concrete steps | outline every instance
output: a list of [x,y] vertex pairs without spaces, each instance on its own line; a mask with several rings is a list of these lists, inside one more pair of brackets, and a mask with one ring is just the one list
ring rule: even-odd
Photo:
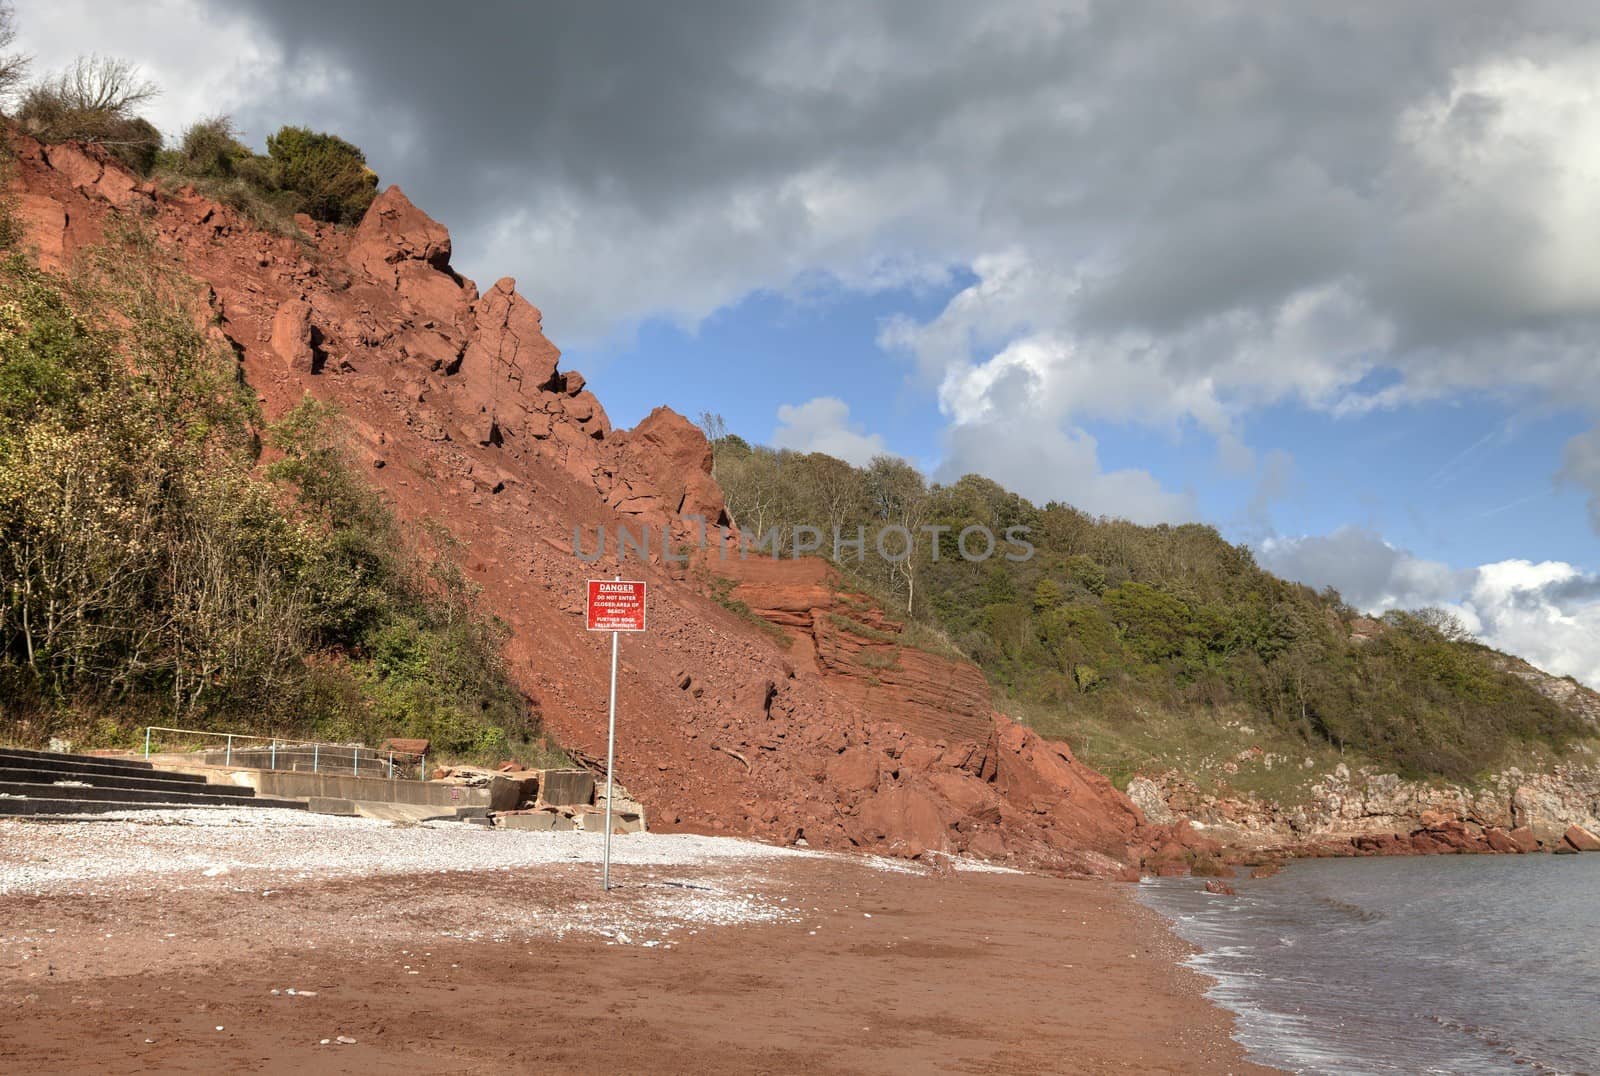
[[[57,770],[69,770],[75,773],[92,773],[138,777],[149,777],[158,774],[152,764],[144,761],[0,747],[0,767],[23,768],[42,771]],[[204,782],[204,778],[196,775],[166,774],[189,781]]]
[[253,807],[305,809],[304,801],[259,797],[252,788],[208,783],[203,776],[157,771],[147,762],[6,748],[0,748],[0,815],[23,816],[113,812],[146,809]]
[[213,795],[249,798],[254,795],[253,790],[247,787],[208,784],[203,777],[196,775],[164,774],[159,776],[131,777],[109,774],[74,771],[69,768],[38,770],[8,766],[5,759],[0,759],[0,785],[11,783],[53,784],[59,781],[69,781],[105,789],[132,789],[179,794],[202,792]]

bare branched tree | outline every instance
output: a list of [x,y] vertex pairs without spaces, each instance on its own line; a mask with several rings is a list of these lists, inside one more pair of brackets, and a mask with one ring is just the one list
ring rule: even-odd
[[102,143],[109,146],[159,144],[160,132],[137,115],[137,108],[158,94],[155,84],[141,77],[135,65],[117,58],[92,55],[79,57],[70,67],[29,87],[17,115],[25,131],[47,142],[74,140]]
[[154,83],[142,77],[134,64],[122,59],[91,54],[79,57],[74,64],[57,75],[49,85],[63,105],[69,109],[109,114],[121,117],[129,116],[141,105],[154,98],[160,92]]
[[721,414],[702,410],[698,424],[713,450],[712,469],[712,479],[717,480],[717,465],[716,452],[719,442],[729,434],[726,421]]
[[915,609],[918,549],[921,529],[926,519],[929,503],[926,483],[920,472],[905,460],[887,455],[878,455],[871,460],[866,471],[867,494],[876,517],[883,525],[903,528],[906,537],[903,558],[890,561],[890,584],[897,587],[903,581],[908,615]]
[[138,108],[158,94],[156,86],[141,76],[136,66],[121,59],[93,55],[81,57],[65,70],[29,86],[15,115],[24,132],[46,143],[81,141],[103,145],[136,172],[147,174],[161,145],[161,133],[138,113]]
[[23,54],[10,51],[16,37],[15,11],[11,4],[0,2],[0,103],[4,103],[23,84],[31,59]]

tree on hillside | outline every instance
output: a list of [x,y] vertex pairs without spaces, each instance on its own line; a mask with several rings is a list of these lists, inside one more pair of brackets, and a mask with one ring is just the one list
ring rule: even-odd
[[162,143],[159,130],[137,114],[138,108],[159,94],[155,84],[143,78],[134,64],[112,57],[92,55],[80,57],[68,68],[28,88],[16,117],[25,132],[44,142],[81,141],[103,145],[141,175],[148,172]]
[[867,500],[867,487],[862,472],[844,461],[823,453],[810,453],[798,460],[802,467],[802,492],[824,532],[826,542],[831,542],[833,535],[844,530],[847,523],[860,518]]
[[[741,453],[717,452],[723,457],[718,475],[718,480],[727,497],[735,525],[759,538],[764,535],[773,521],[788,522],[782,519],[786,496],[786,478],[780,454],[768,448],[755,448]],[[783,531],[780,526],[780,544]]]
[[721,414],[708,411],[702,411],[698,423],[703,433],[713,450],[712,471],[712,478],[717,480],[717,458],[720,454],[717,450],[720,442],[728,435],[728,429],[726,421]]
[[[865,483],[874,513],[881,526],[903,528],[907,537],[904,558],[890,560],[887,566],[890,584],[898,589],[899,584],[904,583],[907,613],[914,610],[918,569],[918,545],[922,526],[927,519],[928,491],[921,472],[903,459],[881,454],[871,460],[866,470]],[[894,538],[887,538],[884,543],[892,558],[900,554]]]
[[9,51],[16,37],[14,8],[8,3],[0,3],[0,103],[4,103],[24,81],[30,61],[26,55]]
[[1457,615],[1446,609],[1434,606],[1428,606],[1415,611],[1414,615],[1417,621],[1446,640],[1452,642],[1471,642],[1475,640],[1471,632]]

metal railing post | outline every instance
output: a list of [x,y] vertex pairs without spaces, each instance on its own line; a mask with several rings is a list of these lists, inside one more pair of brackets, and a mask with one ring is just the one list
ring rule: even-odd
[[[361,751],[370,749],[378,771],[374,776],[381,777],[386,760],[390,780],[400,778],[407,759],[414,759],[418,768],[418,780],[428,781],[427,754],[397,751],[391,747],[387,753],[358,744],[353,746],[316,741],[284,740],[285,749],[303,750],[306,745],[312,748],[312,773],[321,773],[321,746],[328,746],[336,750],[351,750],[351,775],[360,776]],[[269,737],[152,725],[145,727],[144,757],[147,761],[155,752],[154,732],[161,731],[183,736],[221,738],[225,741],[224,766],[233,766],[234,740],[253,742],[268,741],[269,769],[278,769],[278,736]],[[294,756],[285,764],[293,770],[300,765],[299,756]],[[246,767],[261,768],[257,763],[246,760],[240,764]],[[396,754],[400,755],[400,767],[396,766]]]

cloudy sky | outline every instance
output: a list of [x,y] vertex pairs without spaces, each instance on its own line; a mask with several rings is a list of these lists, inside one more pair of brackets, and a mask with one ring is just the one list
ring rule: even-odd
[[453,230],[457,266],[483,283],[509,273],[545,312],[545,327],[623,425],[665,402],[690,415],[713,409],[749,438],[863,461],[879,451],[906,456],[940,479],[981,471],[1030,496],[1145,522],[1203,520],[1254,546],[1274,570],[1340,591],[1363,608],[1450,604],[1487,640],[1600,687],[1600,5],[1439,1],[1332,4],[1081,2],[386,4],[180,0],[109,5],[83,0],[16,0],[23,41],[44,70],[91,50],[134,59],[166,90],[149,114],[165,131],[225,110],[256,144],[283,122],[330,128],[364,147],[375,168]]

